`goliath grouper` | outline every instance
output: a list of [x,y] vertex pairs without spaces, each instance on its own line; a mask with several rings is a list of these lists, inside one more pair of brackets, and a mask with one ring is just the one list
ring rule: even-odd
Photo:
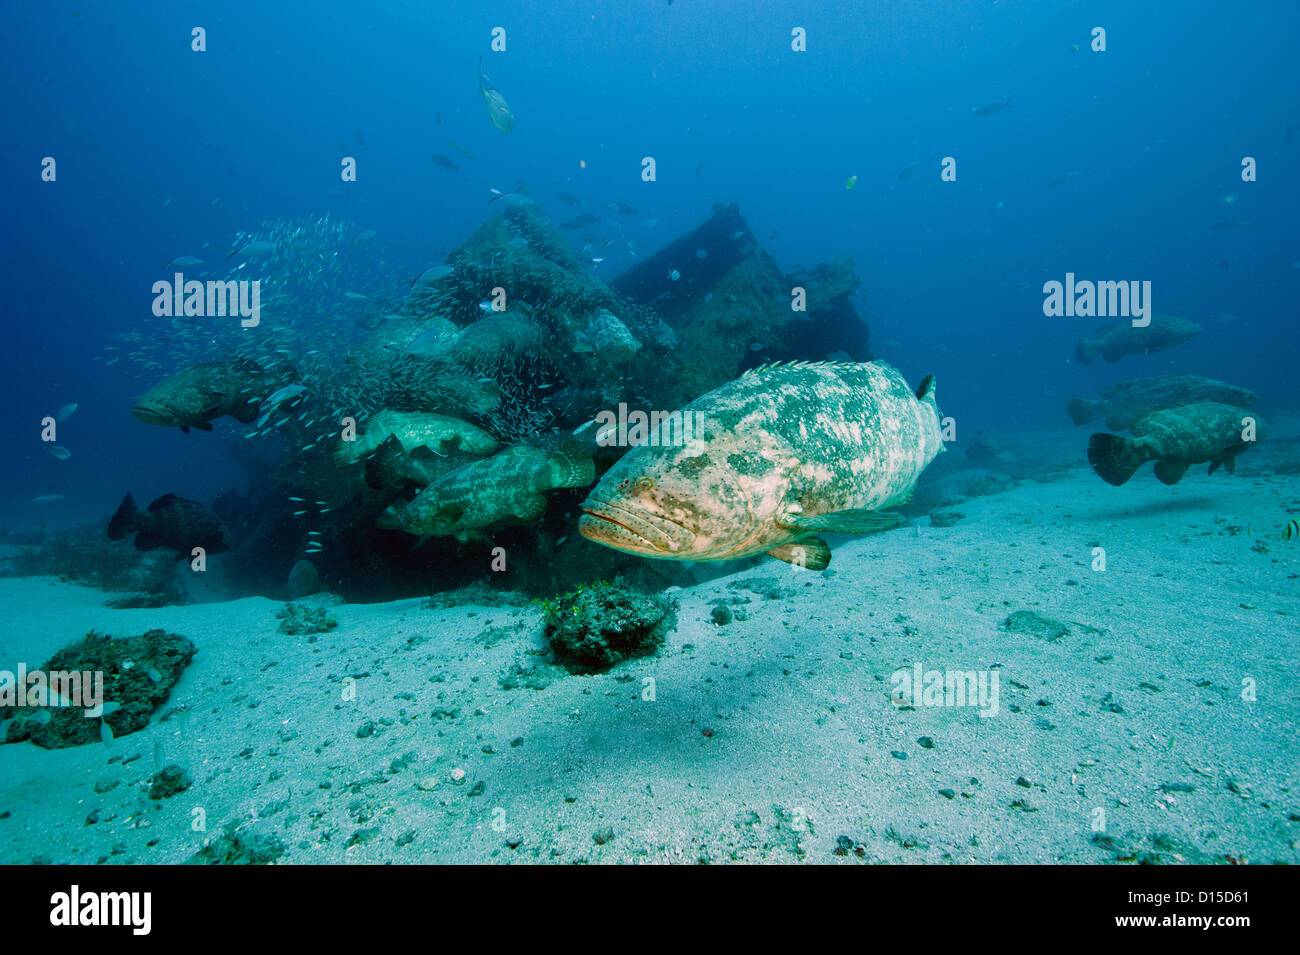
[[[1267,427],[1263,419],[1238,407],[1216,402],[1201,402],[1142,414],[1132,425],[1133,439],[1106,433],[1092,434],[1088,449],[1089,462],[1100,478],[1115,486],[1125,484],[1140,466],[1151,459],[1157,461],[1153,472],[1166,485],[1178,483],[1191,464],[1210,462],[1210,475],[1221,466],[1229,473],[1235,473],[1235,456],[1251,448],[1266,435]],[[1254,431],[1252,441],[1244,437],[1252,423]]]
[[618,550],[649,557],[685,560],[732,560],[765,552],[776,558],[820,571],[830,563],[830,547],[814,533],[873,533],[899,526],[902,517],[877,511],[909,501],[922,471],[944,449],[933,376],[926,376],[914,395],[897,369],[879,361],[867,363],[804,363],[764,365],[686,405],[699,425],[693,440],[674,443],[654,434],[615,463],[585,501],[578,529],[584,537]]
[[169,493],[153,501],[146,512],[140,512],[129,492],[124,498],[108,525],[108,538],[118,540],[135,531],[134,547],[139,550],[149,550],[161,547],[167,547],[178,551],[180,556],[188,556],[194,547],[203,547],[208,554],[220,553],[228,549],[230,544],[228,532],[219,518],[209,510],[196,502]]
[[590,454],[576,441],[571,440],[554,452],[523,445],[510,447],[494,455],[457,468],[417,494],[411,501],[392,505],[379,515],[375,527],[420,535],[453,535],[462,542],[483,538],[481,529],[490,525],[530,523],[541,518],[546,508],[545,492],[560,488],[587,487],[594,479],[594,464]]
[[247,359],[197,364],[165,379],[153,387],[139,399],[133,410],[134,416],[147,423],[164,426],[176,426],[186,433],[193,427],[205,431],[212,431],[211,419],[228,414],[243,423],[250,423],[258,417],[260,399],[273,389],[261,366]]
[[1114,431],[1127,430],[1142,412],[1206,401],[1218,402],[1244,408],[1253,405],[1258,398],[1252,391],[1220,381],[1192,375],[1171,375],[1138,379],[1113,384],[1101,390],[1099,401],[1071,398],[1067,402],[1067,411],[1076,425],[1083,424],[1100,416],[1105,416],[1107,427]]
[[414,449],[423,446],[439,454],[460,451],[479,457],[489,454],[499,446],[496,439],[486,431],[462,420],[444,415],[421,412],[400,412],[385,409],[374,414],[365,422],[362,430],[353,441],[340,441],[334,452],[334,462],[341,467],[375,451],[382,446],[389,437],[395,436],[402,447]]
[[1128,354],[1149,354],[1161,351],[1191,340],[1202,330],[1196,322],[1173,316],[1155,315],[1147,326],[1134,328],[1130,323],[1100,327],[1092,338],[1080,338],[1076,343],[1076,356],[1079,362],[1086,366],[1091,365],[1099,354],[1109,363],[1115,363]]

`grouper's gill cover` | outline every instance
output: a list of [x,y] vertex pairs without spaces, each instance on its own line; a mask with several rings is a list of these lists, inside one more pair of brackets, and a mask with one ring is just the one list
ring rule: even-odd
[[829,549],[814,532],[871,533],[899,525],[901,518],[876,512],[909,501],[921,471],[944,449],[932,375],[913,393],[897,370],[882,362],[862,363],[801,363],[761,366],[701,397],[682,410],[690,441],[666,442],[653,438],[633,448],[608,471],[584,503],[579,528],[583,536],[613,548],[650,557],[692,560],[730,560],[765,552],[784,560],[823,570],[829,560]]

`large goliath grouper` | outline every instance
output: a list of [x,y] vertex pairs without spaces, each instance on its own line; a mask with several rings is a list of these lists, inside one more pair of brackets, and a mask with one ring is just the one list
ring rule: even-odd
[[1140,466],[1151,459],[1157,461],[1153,472],[1166,485],[1178,483],[1191,464],[1210,462],[1210,475],[1222,465],[1227,473],[1235,473],[1235,458],[1266,436],[1267,426],[1263,419],[1241,408],[1217,402],[1200,402],[1173,408],[1158,410],[1141,415],[1132,425],[1133,439],[1106,433],[1092,434],[1088,449],[1089,461],[1096,473],[1109,483],[1117,486],[1126,483]]
[[1191,375],[1172,375],[1121,382],[1102,388],[1099,401],[1071,398],[1067,402],[1067,411],[1077,426],[1104,415],[1108,429],[1115,431],[1127,430],[1142,412],[1207,401],[1218,402],[1245,408],[1255,403],[1258,397],[1249,390],[1212,379]]
[[225,526],[215,514],[199,503],[169,493],[153,501],[145,512],[140,511],[128,492],[110,521],[107,532],[111,540],[119,540],[131,533],[135,533],[134,547],[139,550],[149,550],[162,547],[176,550],[180,556],[188,556],[194,547],[203,547],[208,554],[217,554],[229,550],[230,538]]
[[590,454],[572,439],[555,451],[522,445],[509,447],[490,457],[479,459],[449,472],[407,502],[394,504],[380,514],[374,526],[421,536],[454,536],[462,542],[485,539],[484,527],[530,523],[540,520],[546,509],[545,493],[554,489],[584,487],[594,481],[594,464]]
[[1092,338],[1080,338],[1076,343],[1076,356],[1081,365],[1090,366],[1099,354],[1108,363],[1115,363],[1128,354],[1152,354],[1186,342],[1198,335],[1202,328],[1196,322],[1173,316],[1155,315],[1147,326],[1135,327],[1129,323],[1100,327]]
[[187,434],[191,427],[210,432],[214,429],[210,420],[228,414],[243,423],[250,423],[259,416],[259,401],[275,388],[258,364],[247,359],[197,364],[165,379],[153,387],[139,399],[133,410],[135,417],[149,424],[178,427]]
[[804,363],[768,365],[754,369],[684,407],[698,423],[694,440],[683,443],[652,438],[633,448],[610,469],[584,502],[578,530],[586,538],[619,550],[650,557],[698,561],[732,560],[765,552],[781,560],[821,571],[830,563],[830,547],[816,533],[874,533],[900,525],[902,518],[879,510],[908,502],[924,468],[944,449],[933,376],[927,376],[914,394],[897,370],[880,361],[867,363]]

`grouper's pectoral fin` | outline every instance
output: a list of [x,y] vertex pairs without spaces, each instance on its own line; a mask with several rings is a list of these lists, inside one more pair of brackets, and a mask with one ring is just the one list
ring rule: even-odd
[[1208,474],[1213,474],[1221,465],[1228,474],[1235,474],[1235,456],[1225,456],[1212,462],[1209,467]]
[[900,526],[904,523],[904,516],[895,512],[885,512],[866,510],[848,510],[816,515],[789,514],[781,519],[780,524],[793,529],[811,532],[865,534],[884,532]]
[[1185,474],[1188,468],[1188,462],[1182,460],[1166,458],[1157,461],[1154,467],[1155,476],[1163,483],[1167,485],[1176,484]]
[[768,551],[768,555],[791,564],[813,570],[825,570],[829,565],[831,554],[829,545],[823,540],[817,537],[806,537],[794,542],[781,545]]

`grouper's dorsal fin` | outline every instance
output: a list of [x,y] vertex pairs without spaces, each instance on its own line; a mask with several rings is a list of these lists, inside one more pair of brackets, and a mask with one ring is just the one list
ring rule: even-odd
[[791,369],[800,368],[832,368],[843,365],[859,364],[854,362],[812,361],[796,360],[794,361],[774,361],[748,369],[739,377],[744,378],[768,372],[776,369],[787,368]]
[[915,393],[918,400],[923,401],[935,399],[935,377],[932,373],[925,376],[917,388]]

